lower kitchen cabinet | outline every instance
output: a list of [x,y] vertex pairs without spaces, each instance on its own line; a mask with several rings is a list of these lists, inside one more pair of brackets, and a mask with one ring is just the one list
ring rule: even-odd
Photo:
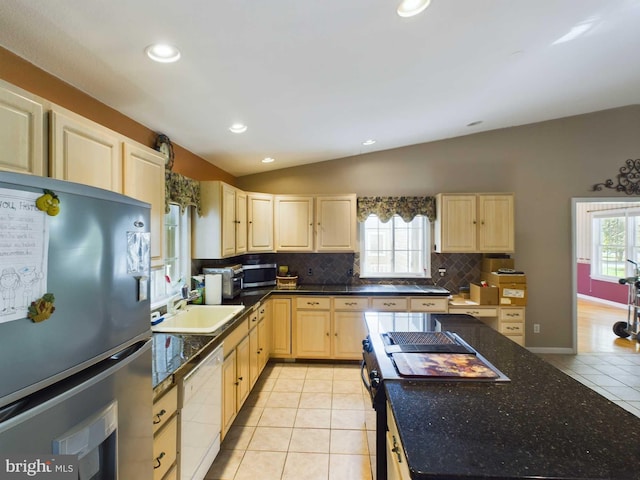
[[332,358],[339,359],[361,359],[362,355],[362,340],[367,336],[364,318],[364,313],[361,311],[335,311],[333,315],[332,354]]
[[286,298],[274,297],[268,301],[268,307],[271,313],[271,325],[272,333],[270,353],[271,357],[278,358],[290,358],[292,354],[291,327],[291,318],[292,298]]
[[490,305],[457,305],[453,304],[449,306],[449,313],[456,314],[465,314],[473,316],[477,318],[495,330],[501,333],[519,345],[525,346],[525,307],[506,307]]
[[307,297],[296,297],[295,328],[295,356],[299,358],[346,359],[360,359],[362,352],[362,340],[366,337],[363,312],[368,302],[368,298],[351,298]]
[[387,425],[388,429],[386,433],[387,459],[387,480],[410,480],[411,477],[404,451],[391,410],[387,404]]
[[154,434],[153,451],[153,456],[154,480],[168,480],[176,477],[171,475],[177,475],[177,470],[178,456],[177,452],[178,418],[178,399],[177,388],[173,387],[158,399],[154,401],[153,408],[153,430]]
[[361,359],[362,355],[362,340],[367,336],[364,318],[364,311],[368,308],[369,302],[369,297],[335,297],[333,300],[333,320],[332,353],[333,358],[340,359]]
[[222,405],[221,434],[221,439],[223,439],[226,433],[232,424],[237,414],[236,397],[237,395],[236,390],[237,381],[236,354],[235,350],[225,358],[222,368],[222,390],[223,388]]
[[373,310],[378,311],[389,311],[404,312],[408,310],[408,306],[409,302],[407,297],[376,297],[371,299],[371,306]]
[[267,306],[263,304],[256,309],[251,313],[249,321],[250,325],[249,340],[249,369],[250,387],[252,389],[265,366],[269,357],[268,333],[269,319],[267,313]]

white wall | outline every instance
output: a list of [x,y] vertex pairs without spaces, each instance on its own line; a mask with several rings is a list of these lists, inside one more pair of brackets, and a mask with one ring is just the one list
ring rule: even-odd
[[[527,273],[529,296],[527,311],[527,347],[571,349],[573,340],[572,314],[571,197],[627,197],[612,190],[593,192],[591,185],[615,178],[626,159],[640,158],[640,106],[636,105],[601,112],[461,137],[243,177],[238,178],[238,186],[246,190],[276,193],[333,193],[354,192],[360,195],[431,195],[441,192],[514,192],[516,197],[516,266]],[[532,323],[541,324],[541,333],[533,335]]]

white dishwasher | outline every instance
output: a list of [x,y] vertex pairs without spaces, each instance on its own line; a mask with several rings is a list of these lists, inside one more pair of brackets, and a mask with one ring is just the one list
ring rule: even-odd
[[182,409],[180,415],[180,462],[181,480],[203,480],[207,472],[220,449],[223,349],[221,344],[182,379],[181,391],[182,397]]

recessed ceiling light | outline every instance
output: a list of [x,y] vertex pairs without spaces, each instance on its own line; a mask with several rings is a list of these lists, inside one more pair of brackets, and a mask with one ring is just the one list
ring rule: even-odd
[[397,9],[397,14],[402,17],[411,17],[417,15],[426,9],[429,5],[431,0],[402,0],[399,5]]
[[247,126],[245,124],[239,123],[235,123],[228,128],[231,132],[239,134],[239,133],[243,133],[247,130]]
[[276,159],[269,157],[267,157],[262,160],[262,163],[273,163],[275,160]]
[[169,63],[176,62],[181,56],[179,50],[175,47],[171,45],[167,44],[154,44],[146,47],[145,52],[148,57],[153,60],[157,62],[164,63]]
[[366,141],[362,142],[362,145],[367,146],[372,145],[376,143],[376,140],[372,139],[367,139]]
[[475,126],[483,123],[484,122],[480,120],[478,121],[474,121],[466,125],[469,127]]

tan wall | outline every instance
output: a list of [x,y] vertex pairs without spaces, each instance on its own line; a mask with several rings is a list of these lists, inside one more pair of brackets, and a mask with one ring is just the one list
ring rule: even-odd
[[[155,140],[156,132],[111,108],[61,80],[47,73],[30,63],[1,47],[0,48],[0,78],[31,93],[58,105],[64,107],[143,144],[152,147]],[[221,180],[234,184],[236,180],[233,176],[178,145],[174,145],[175,160],[173,171],[198,180]]]
[[[604,197],[627,196],[613,191],[591,192],[592,185],[615,177],[627,158],[640,158],[640,105],[622,108],[524,126],[500,130],[293,168],[238,178],[238,186],[246,190],[279,193],[321,192],[325,193],[354,192],[360,195],[430,195],[442,192],[516,192],[516,266],[527,273],[529,293],[527,312],[527,347],[572,348],[572,282],[571,197]],[[533,335],[532,323],[541,324],[541,333]]]

